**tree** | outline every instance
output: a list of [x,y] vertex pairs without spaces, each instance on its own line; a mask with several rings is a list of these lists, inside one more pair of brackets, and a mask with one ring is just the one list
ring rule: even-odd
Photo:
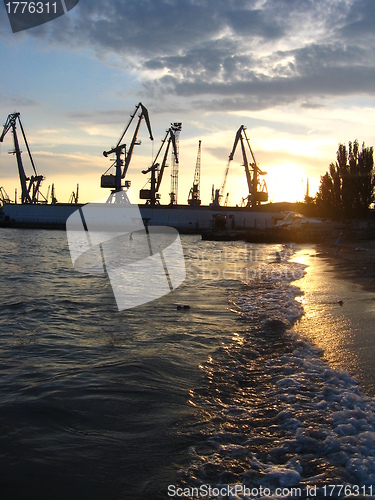
[[330,164],[329,170],[321,179],[319,190],[316,197],[316,204],[321,214],[329,217],[338,218],[343,216],[348,217],[360,217],[366,215],[370,204],[374,202],[374,194],[375,182],[373,152],[373,147],[366,147],[363,142],[361,151],[357,140],[348,143],[348,150],[344,144],[339,144],[336,156],[336,162]]

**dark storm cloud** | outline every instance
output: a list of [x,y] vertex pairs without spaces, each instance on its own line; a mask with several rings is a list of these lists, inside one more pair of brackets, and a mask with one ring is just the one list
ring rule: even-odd
[[353,2],[346,18],[346,23],[340,32],[343,38],[350,42],[355,38],[359,37],[362,42],[370,36],[374,41],[375,2],[373,0],[357,0]]
[[140,75],[144,86],[141,93],[161,102],[165,97],[186,98],[206,109],[263,109],[274,105],[295,102],[307,103],[335,96],[374,94],[374,56],[372,48],[374,44],[375,4],[374,0],[328,0],[324,2],[313,0],[160,0],[104,0],[100,2],[80,2],[78,7],[61,21],[35,32],[40,35],[50,30],[51,42],[92,47],[100,57],[110,58],[114,53],[129,67]]
[[274,106],[287,104],[297,101],[303,101],[304,107],[307,107],[306,101],[316,96],[326,97],[351,95],[354,89],[357,94],[375,94],[375,68],[359,67],[354,71],[349,68],[328,68],[307,76],[299,76],[291,78],[262,78],[255,75],[245,80],[235,81],[229,85],[225,82],[210,83],[196,78],[193,82],[185,81],[177,81],[172,77],[163,77],[159,83],[161,92],[170,93],[174,92],[182,97],[192,98],[195,108],[227,111],[244,109],[259,110]]
[[277,18],[270,16],[262,9],[256,8],[258,1],[246,0],[217,0],[213,2],[209,0],[104,0],[100,2],[80,2],[76,9],[56,23],[52,23],[29,32],[30,35],[45,38],[49,32],[51,42],[66,43],[76,46],[91,46],[100,52],[109,51],[118,53],[124,57],[136,56],[142,59],[157,59],[163,55],[183,54],[187,50],[197,47],[202,43],[209,42],[215,45],[222,36],[229,43],[234,35],[261,40],[273,40],[281,38],[285,33]]

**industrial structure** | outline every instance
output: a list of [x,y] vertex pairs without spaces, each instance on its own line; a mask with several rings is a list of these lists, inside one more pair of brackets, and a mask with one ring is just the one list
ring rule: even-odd
[[[54,184],[48,186],[47,194],[45,197],[40,189],[45,177],[38,173],[26,136],[21,120],[19,111],[8,115],[0,139],[2,143],[8,131],[12,131],[14,146],[14,150],[8,152],[16,156],[18,170],[21,187],[21,204],[30,205],[48,204],[49,197],[53,206],[58,203],[55,192],[55,188]],[[22,152],[20,148],[20,142],[17,133],[17,125],[19,125],[23,139],[34,174],[29,177],[26,173],[22,158]],[[11,204],[10,198],[3,187],[0,187],[0,200],[1,204]],[[69,203],[78,204],[78,193],[79,187],[77,183],[77,191],[72,193]],[[17,188],[15,191],[15,199],[14,203],[17,204]]]
[[70,194],[69,203],[72,204],[78,204],[79,194],[79,184],[77,184],[76,191],[72,191],[71,196]]
[[[106,157],[114,153],[116,157],[115,161],[101,177],[101,187],[113,189],[115,191],[121,191],[123,187],[126,187],[130,185],[127,181],[123,185],[122,181],[125,177],[131,161],[135,145],[141,144],[137,140],[139,129],[143,118],[145,118],[149,133],[150,139],[153,140],[153,137],[148,112],[141,102],[140,104],[139,102],[116,146],[112,148],[108,151],[104,151],[103,154]],[[128,150],[127,150],[127,144],[122,142],[131,124],[136,116],[139,110],[140,111],[134,134]],[[109,170],[115,166],[115,174],[108,174]],[[124,155],[124,161],[122,158]]]
[[[14,143],[14,150],[9,153],[17,155],[16,156],[19,175],[21,186],[21,204],[36,204],[40,202],[40,196],[42,196],[45,203],[48,200],[40,193],[40,187],[44,178],[43,176],[38,174],[28,143],[24,129],[21,121],[19,111],[8,115],[3,131],[0,137],[0,141],[2,143],[7,133],[11,130],[12,132]],[[17,122],[20,128],[32,167],[35,174],[29,177],[26,175],[22,160],[22,157],[17,134]]]
[[[246,127],[241,125],[236,134],[232,150],[230,153],[223,180],[220,188],[216,190],[212,189],[212,205],[219,206],[224,195],[227,178],[228,176],[230,163],[233,159],[238,144],[240,141],[243,161],[248,188],[248,195],[242,199],[241,205],[243,206],[252,208],[258,206],[263,202],[268,202],[268,196],[267,187],[264,179],[260,182],[260,176],[266,175],[266,172],[262,172],[259,168],[254,156],[250,143],[246,133]],[[252,163],[249,163],[246,152],[246,144],[252,159]],[[227,192],[226,201],[228,197],[228,193]]]
[[[268,200],[267,187],[261,179],[266,173],[260,170],[256,161],[243,125],[237,131],[232,150],[229,156],[220,188],[212,191],[212,203],[208,206],[201,206],[201,140],[199,143],[192,187],[189,192],[187,205],[178,205],[178,171],[180,163],[179,152],[179,136],[182,126],[181,122],[173,122],[167,130],[151,166],[141,171],[149,176],[146,185],[139,191],[139,197],[144,203],[139,206],[145,225],[168,225],[184,232],[200,233],[224,228],[234,230],[259,229],[272,228],[274,212],[260,210],[259,205]],[[49,192],[46,198],[40,192],[40,186],[44,178],[37,172],[18,113],[9,115],[0,139],[1,143],[9,129],[13,132],[14,144],[14,152],[16,156],[22,191],[20,204],[12,203],[4,189],[0,188],[0,201],[3,205],[1,224],[6,225],[21,225],[30,227],[65,227],[66,220],[78,206],[78,184],[76,190],[72,192],[69,203],[57,203],[54,185],[52,183],[51,200],[49,204]],[[113,192],[120,192],[129,188],[131,182],[127,177],[135,146],[140,144],[138,136],[142,120],[145,120],[150,139],[154,140],[147,108],[140,102],[136,107],[119,140],[116,145],[103,153],[104,157],[115,156],[106,172],[101,176],[100,187],[109,189]],[[224,194],[230,165],[233,160],[238,143],[240,142],[248,189],[248,194],[243,200],[241,206],[228,207],[229,193]],[[16,125],[20,126],[34,172],[33,176],[27,177],[23,165],[16,130]],[[168,155],[171,155],[171,184],[169,204],[160,205],[160,188],[168,163]],[[130,134],[130,126],[135,129],[132,137],[126,142],[125,136]],[[114,173],[109,171],[114,168]]]
[[193,184],[190,190],[188,198],[188,204],[191,206],[198,206],[201,204],[200,193],[200,184],[201,162],[201,140],[199,140],[198,150],[195,170]]
[[170,205],[177,205],[178,199],[178,178],[179,164],[178,160],[179,156],[179,137],[182,127],[182,122],[176,122],[172,124],[172,129],[175,135],[176,151],[177,154],[172,157],[172,165],[171,180],[170,201]]
[[[178,155],[174,124],[171,124],[171,126],[167,131],[165,136],[162,140],[162,143],[151,166],[141,172],[144,174],[152,173],[148,183],[150,183],[150,188],[144,188],[140,190],[140,200],[146,200],[146,204],[153,206],[160,203],[160,196],[159,191],[163,177],[164,171],[167,166],[167,159],[171,143],[173,148],[172,153],[173,160],[175,164],[178,164]],[[165,150],[162,162],[160,165],[157,161],[165,145]]]
[[9,197],[4,187],[0,186],[0,203],[3,205],[11,202]]

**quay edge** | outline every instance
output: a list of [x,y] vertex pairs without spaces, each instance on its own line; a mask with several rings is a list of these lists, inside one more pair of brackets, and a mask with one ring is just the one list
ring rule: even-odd
[[[141,215],[146,225],[170,226],[175,228],[182,233],[200,234],[223,230],[237,232],[252,229],[269,230],[273,228],[276,220],[283,217],[280,213],[276,212],[238,207],[222,207],[200,206],[194,207],[187,205],[175,206],[165,206],[159,205],[152,207],[148,205],[139,205]],[[15,204],[9,203],[2,206],[1,227],[17,227],[32,228],[65,229],[68,217],[76,210],[85,205],[79,204],[53,204],[49,205],[27,204]]]

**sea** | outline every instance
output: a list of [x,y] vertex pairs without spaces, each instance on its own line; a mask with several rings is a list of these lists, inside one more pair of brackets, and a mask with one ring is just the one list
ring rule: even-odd
[[[246,499],[375,497],[375,336],[374,332],[375,296],[341,277],[313,246],[275,245],[205,241],[198,236],[181,235],[187,278],[178,288],[156,300],[119,312],[107,274],[80,274],[73,267],[65,231],[14,229],[2,228],[0,236],[0,499],[154,500],[174,498],[203,499]],[[139,275],[139,283],[151,283],[147,275]]]

